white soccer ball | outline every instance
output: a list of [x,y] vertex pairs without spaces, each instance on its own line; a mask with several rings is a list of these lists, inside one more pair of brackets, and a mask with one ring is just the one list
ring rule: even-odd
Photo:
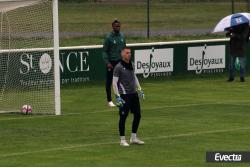
[[21,113],[24,114],[31,114],[32,112],[32,107],[29,105],[23,105],[21,109]]

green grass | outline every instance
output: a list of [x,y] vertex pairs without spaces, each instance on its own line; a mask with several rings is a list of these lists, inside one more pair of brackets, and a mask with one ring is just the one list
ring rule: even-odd
[[[117,129],[118,113],[116,108],[110,109],[105,106],[105,97],[103,84],[99,83],[94,83],[76,86],[66,86],[62,88],[62,110],[64,115],[60,116],[48,116],[0,115],[0,166],[7,167],[25,166],[26,167],[83,167],[108,167],[112,166],[125,167],[129,166],[146,167],[150,167],[154,166],[161,167],[199,167],[222,166],[236,166],[235,164],[209,164],[205,162],[205,151],[221,150],[228,151],[234,150],[239,151],[250,150],[249,140],[250,118],[249,110],[250,92],[249,77],[246,78],[247,82],[241,84],[238,80],[232,83],[228,83],[225,76],[211,77],[179,78],[170,78],[166,80],[156,81],[143,81],[142,85],[145,91],[146,96],[146,100],[142,102],[142,118],[138,134],[147,143],[143,146],[132,146],[128,148],[123,148],[119,146],[119,138]],[[132,117],[131,114],[127,121],[127,129],[126,133],[129,137],[131,125]],[[249,166],[249,164],[237,164],[237,166]]]
[[[209,34],[195,35],[195,29],[207,29],[212,30],[220,19],[227,15],[231,14],[231,2],[203,2],[173,3],[155,2],[151,4],[150,15],[150,30],[152,33],[152,38],[148,40],[145,38],[147,30],[147,7],[146,3],[79,3],[59,2],[60,32],[64,33],[60,40],[61,46],[84,45],[102,44],[104,35],[111,30],[111,23],[114,18],[119,18],[122,23],[122,31],[124,31],[129,43],[138,42],[158,41],[185,40],[204,38],[219,38],[224,37]],[[154,35],[154,32],[181,30],[190,30],[194,30],[194,35],[164,35]],[[249,11],[247,4],[235,2],[235,12]],[[86,33],[79,35],[73,36],[69,34],[65,36],[68,32],[73,33]],[[144,32],[144,36],[140,34]]]
[[[110,4],[100,3],[95,4],[93,3],[60,3],[59,9],[60,19],[60,27],[61,31],[76,32],[104,32],[109,31],[111,27],[111,23],[115,17],[121,20],[123,29],[124,31],[129,30],[146,30],[147,12],[147,8],[146,3],[137,3],[119,4],[114,3]],[[231,14],[231,3],[215,3],[192,2],[188,3],[153,3],[151,7],[151,26],[152,30],[173,30],[177,29],[204,28],[213,28],[220,19],[225,16]],[[246,4],[243,3],[235,10],[240,11],[246,11]]]

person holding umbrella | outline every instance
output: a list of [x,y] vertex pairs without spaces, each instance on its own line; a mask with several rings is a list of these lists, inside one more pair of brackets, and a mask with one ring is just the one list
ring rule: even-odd
[[[229,45],[230,49],[230,54],[229,73],[229,77],[228,81],[230,82],[234,81],[235,76],[236,62],[240,63],[239,64],[240,76],[240,80],[241,82],[245,82],[245,78],[246,60],[246,53],[247,46],[249,39],[249,24],[247,23],[239,25],[229,28],[227,33],[226,34],[227,37],[230,37],[230,41]],[[239,59],[238,60],[238,61],[235,60]]]
[[230,51],[229,72],[229,77],[228,81],[230,82],[234,81],[235,75],[236,66],[238,66],[240,71],[240,80],[241,82],[245,82],[245,78],[246,60],[246,54],[247,46],[249,39],[249,28],[250,14],[248,13],[237,13],[228,16],[222,19],[216,26],[213,31],[214,33],[221,32],[226,32],[226,36],[231,38],[230,39],[230,44],[229,42]]

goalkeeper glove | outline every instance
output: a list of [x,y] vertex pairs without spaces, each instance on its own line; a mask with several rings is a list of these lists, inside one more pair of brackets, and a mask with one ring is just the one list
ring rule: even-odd
[[144,99],[145,99],[145,95],[144,92],[140,89],[138,89],[137,92],[138,92],[139,98]]
[[122,106],[126,103],[125,102],[119,95],[116,95],[116,105],[119,107],[124,107]]

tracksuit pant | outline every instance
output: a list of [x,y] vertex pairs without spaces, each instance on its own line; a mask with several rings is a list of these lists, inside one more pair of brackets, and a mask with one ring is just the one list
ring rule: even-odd
[[111,61],[110,63],[112,64],[113,68],[113,69],[108,69],[106,66],[106,86],[105,84],[106,88],[106,92],[107,100],[108,102],[112,101],[111,93],[111,89],[113,77],[113,70],[115,67],[118,63],[120,61]]
[[119,130],[120,136],[125,136],[125,124],[127,117],[129,113],[129,110],[132,114],[133,112],[134,117],[132,125],[132,133],[137,133],[137,132],[139,125],[141,117],[141,112],[139,98],[137,93],[132,93],[134,94],[122,94],[121,97],[125,102],[125,103],[122,108],[121,106],[119,109],[120,120],[119,121]]
[[[235,70],[236,72],[235,67],[235,62],[237,57],[236,56],[232,56],[230,57],[229,70],[229,78],[234,79],[235,75]],[[240,65],[240,77],[243,78],[245,77],[246,65],[246,57],[244,56],[242,57],[238,57]]]

